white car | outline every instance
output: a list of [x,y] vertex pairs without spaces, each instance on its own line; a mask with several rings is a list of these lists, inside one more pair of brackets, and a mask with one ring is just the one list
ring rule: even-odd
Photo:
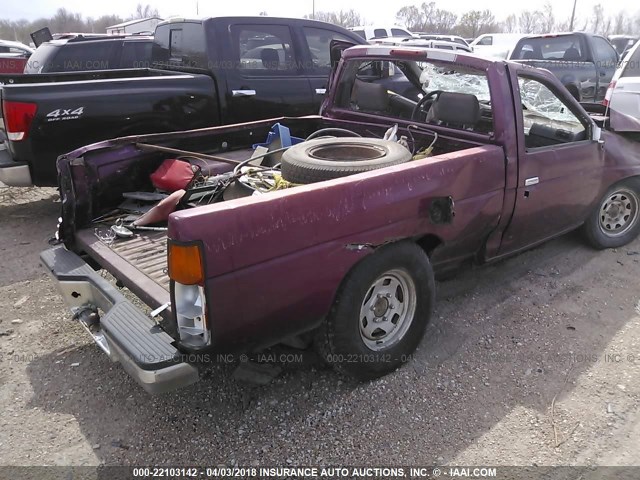
[[465,46],[465,47],[469,47],[469,43],[465,39],[461,37],[456,35],[440,34],[429,34],[421,32],[414,32],[414,35],[418,36],[420,39],[442,41],[458,43]]
[[502,59],[508,59],[513,49],[521,38],[525,36],[524,34],[496,33],[490,33],[486,34],[483,34],[476,38],[470,45],[474,53],[482,56],[499,58]]
[[637,42],[628,52],[621,62],[612,79],[603,102],[607,107],[610,120],[610,125],[613,130],[620,132],[636,132],[640,131],[640,42]]
[[437,40],[430,40],[419,38],[413,38],[391,37],[392,38],[378,39],[373,39],[369,42],[373,44],[406,46],[422,48],[431,48],[448,50],[461,51],[469,53],[472,52],[471,48],[467,45],[451,41]]
[[413,34],[403,27],[397,26],[390,26],[371,25],[367,26],[362,26],[350,27],[347,29],[359,35],[367,41],[374,39],[393,37],[413,37]]

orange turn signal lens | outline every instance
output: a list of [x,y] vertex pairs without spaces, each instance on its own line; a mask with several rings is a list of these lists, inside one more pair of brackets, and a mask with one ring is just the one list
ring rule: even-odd
[[203,284],[205,278],[201,251],[199,245],[180,245],[169,242],[168,251],[168,267],[169,277],[173,280],[184,285],[190,285]]

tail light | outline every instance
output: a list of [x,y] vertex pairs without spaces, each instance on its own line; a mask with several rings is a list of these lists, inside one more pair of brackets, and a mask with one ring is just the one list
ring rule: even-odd
[[616,84],[615,80],[609,84],[604,100],[602,102],[603,105],[608,107],[610,102],[613,91],[616,85]]
[[34,103],[18,102],[4,100],[3,103],[4,122],[8,139],[14,141],[20,141],[26,139],[38,106]]
[[172,301],[177,327],[181,342],[185,345],[197,348],[209,345],[211,341],[211,333],[207,321],[206,293],[203,287],[205,276],[202,251],[199,244],[192,244],[182,245],[169,241],[168,248],[168,272],[172,282]]
[[169,241],[168,252],[168,273],[170,278],[175,281],[185,285],[202,285],[204,281],[204,273],[203,260],[199,244],[180,245]]

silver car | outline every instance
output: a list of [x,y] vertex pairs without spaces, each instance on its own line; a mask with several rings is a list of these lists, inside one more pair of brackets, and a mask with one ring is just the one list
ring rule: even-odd
[[637,42],[625,55],[613,77],[608,89],[603,103],[607,106],[610,119],[611,128],[616,131],[621,132],[636,132],[640,131],[640,42]]

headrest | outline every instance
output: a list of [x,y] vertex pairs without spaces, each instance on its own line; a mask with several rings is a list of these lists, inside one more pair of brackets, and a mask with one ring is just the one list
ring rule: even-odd
[[480,120],[480,109],[479,102],[476,96],[472,94],[449,92],[442,92],[437,97],[429,110],[427,117],[427,121],[438,121],[447,124],[451,124],[459,126],[466,126],[473,127]]
[[262,63],[264,68],[274,70],[279,68],[279,56],[277,50],[273,48],[265,48],[261,50],[261,57]]
[[577,61],[581,60],[581,56],[579,51],[578,49],[574,47],[569,47],[565,52],[563,56],[563,60],[576,61]]
[[384,85],[371,83],[356,79],[352,92],[351,102],[356,104],[358,108],[364,111],[383,112],[387,111],[389,104],[389,96],[386,88]]

